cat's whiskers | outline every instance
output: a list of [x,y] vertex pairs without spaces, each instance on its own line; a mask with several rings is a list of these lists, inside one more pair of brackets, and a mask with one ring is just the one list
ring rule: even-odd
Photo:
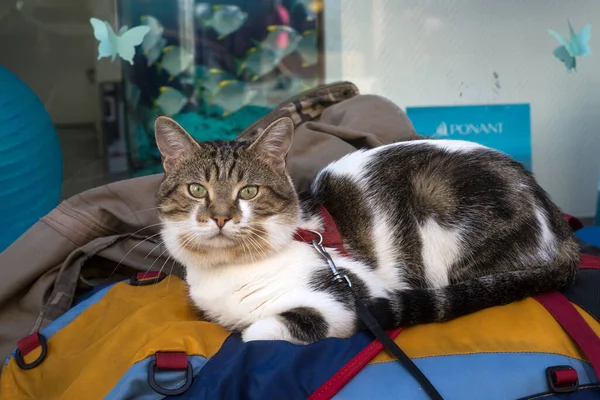
[[260,235],[261,233],[265,233],[260,231],[255,231],[251,228],[247,230],[247,233],[253,235],[253,237],[256,237],[262,240],[266,245],[272,249],[274,249],[270,241],[266,238]]
[[[122,263],[130,253],[140,245],[146,241],[161,234],[160,232],[155,234],[154,234],[144,239],[138,243],[133,247],[126,253],[115,267],[109,276],[109,278],[114,274]],[[130,238],[133,234],[124,239]]]
[[[169,254],[167,258],[161,267],[159,271],[159,275],[169,260],[170,259],[174,260],[173,261],[173,265],[172,263],[171,271],[167,277],[167,283],[165,291],[168,292],[168,288],[170,281],[170,276],[174,267],[175,262],[177,257],[182,253],[185,248],[183,245],[182,245],[176,255]],[[187,239],[192,241],[196,239],[198,234],[197,232],[185,232],[188,233],[192,233],[191,238]]]
[[[253,251],[254,252],[258,253],[259,256],[264,257],[264,253],[257,242],[253,239],[250,237],[246,237],[246,243],[248,244],[249,248],[249,254],[253,255]],[[252,262],[255,262],[253,257],[250,258],[252,258]]]
[[242,240],[237,240],[236,242],[240,244],[242,247],[243,252],[248,254],[252,263],[255,263],[254,256],[253,258],[252,252],[246,245],[246,243]]
[[255,250],[261,255],[261,259],[265,259],[268,258],[268,254],[266,252],[260,245],[257,241],[250,236],[247,236],[246,238]]
[[174,258],[172,258],[172,263],[170,271],[167,277],[167,280],[166,291],[168,291],[168,287],[170,282],[170,278],[173,272],[174,266],[176,262],[176,259]]
[[276,240],[271,241],[259,234],[259,233],[263,233],[264,235],[264,232],[260,231],[256,231],[251,228],[247,230],[247,234],[254,235],[249,237],[255,237],[261,240],[269,249],[270,250],[276,250],[276,246],[273,246],[273,242],[276,242]]
[[149,229],[149,228],[157,226],[162,225],[162,222],[158,222],[160,223],[151,224],[141,228],[135,232],[127,236],[125,239],[131,238],[133,236],[144,230]]
[[[158,259],[159,260],[168,250],[168,248],[164,248],[166,249],[160,253],[155,259],[145,272],[146,275],[151,269]],[[182,235],[191,234],[192,234],[192,239],[194,238],[193,233],[194,232],[187,231],[182,233],[184,234]],[[157,246],[149,252],[145,258],[155,249],[159,246]],[[162,240],[160,244],[159,242],[159,245],[164,243]]]
[[[284,238],[288,237],[287,233],[291,233],[292,229],[282,224],[282,228],[286,228],[284,229],[287,230],[286,235],[280,235],[276,236],[272,234],[266,230],[252,226],[248,226],[248,232],[253,233],[258,236],[263,240],[267,242],[272,249],[276,249],[277,246],[273,246],[273,244],[279,245],[283,245],[287,240]],[[257,233],[268,236],[268,239],[262,236],[257,234]]]

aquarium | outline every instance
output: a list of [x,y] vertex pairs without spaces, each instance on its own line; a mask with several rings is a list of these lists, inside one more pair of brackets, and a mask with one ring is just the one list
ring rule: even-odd
[[320,1],[297,1],[291,0],[218,2],[186,0],[120,0],[116,8],[121,33],[137,25],[150,27],[130,62],[123,62],[127,144],[130,164],[136,175],[160,171],[160,155],[154,142],[153,123],[157,115],[166,115],[173,118],[198,140],[233,139],[246,127],[267,113],[283,101],[303,91],[318,85],[322,79],[322,63],[320,59],[320,13],[322,6]]

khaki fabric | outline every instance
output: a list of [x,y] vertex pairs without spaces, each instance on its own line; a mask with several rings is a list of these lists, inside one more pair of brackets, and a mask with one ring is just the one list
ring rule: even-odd
[[[160,270],[182,276],[183,268],[169,258],[159,239],[159,223],[156,211],[155,192],[162,178],[162,173],[113,183],[86,191],[65,201],[34,225],[0,255],[0,359],[4,359],[15,347],[19,339],[42,328],[69,309],[78,295],[98,284],[128,278],[138,271]],[[296,126],[295,137],[288,159],[288,169],[298,189],[304,190],[321,168],[344,155],[361,148],[369,148],[417,137],[410,122],[403,111],[387,99],[372,95],[359,95],[357,87],[348,82],[341,82],[319,87],[288,100],[240,134],[239,139],[252,140],[268,125],[280,116],[291,116]]]

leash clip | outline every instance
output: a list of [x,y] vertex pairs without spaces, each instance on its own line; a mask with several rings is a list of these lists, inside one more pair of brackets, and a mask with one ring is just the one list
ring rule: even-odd
[[339,282],[345,282],[350,289],[352,284],[348,276],[345,274],[342,275],[337,268],[333,260],[330,255],[325,249],[322,244],[323,242],[323,236],[317,231],[309,230],[318,236],[320,240],[313,240],[312,245],[319,254],[324,258],[328,265],[333,275],[333,279]]

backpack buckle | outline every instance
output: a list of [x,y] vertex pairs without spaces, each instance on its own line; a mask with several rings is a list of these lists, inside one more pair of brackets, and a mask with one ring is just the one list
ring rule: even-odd
[[145,286],[154,284],[158,283],[168,276],[164,273],[156,271],[149,271],[147,272],[139,272],[132,278],[130,280],[129,284],[132,286]]
[[[29,370],[39,365],[46,357],[48,348],[46,337],[38,332],[36,332],[20,340],[19,340],[15,354],[15,359],[18,366],[24,370]],[[41,346],[41,353],[35,360],[29,363],[25,362],[24,357],[36,348]]]
[[569,365],[562,365],[560,366],[554,366],[546,368],[546,376],[550,389],[555,393],[570,393],[575,391],[579,388],[578,375],[577,371]]
[[[187,354],[183,352],[157,352],[154,358],[150,360],[148,367],[148,382],[151,388],[157,393],[166,396],[174,396],[179,395],[185,392],[191,387],[193,380],[193,369],[191,364],[187,359]],[[156,379],[156,373],[161,370],[164,371],[185,371],[185,380],[176,387],[171,389],[163,387]]]

